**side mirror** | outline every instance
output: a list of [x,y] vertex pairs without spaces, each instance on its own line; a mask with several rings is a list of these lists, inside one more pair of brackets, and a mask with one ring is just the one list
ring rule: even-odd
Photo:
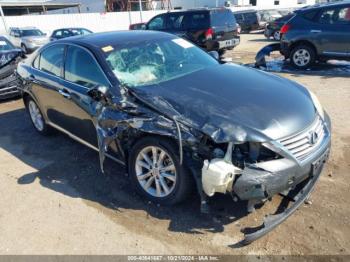
[[216,51],[210,51],[207,53],[215,59],[219,61],[220,57],[218,52]]
[[104,86],[97,86],[88,90],[87,94],[94,100],[98,102],[102,102],[107,103],[111,101],[111,96],[109,92],[108,87]]
[[147,30],[147,28],[146,24],[142,24],[140,27],[140,30]]

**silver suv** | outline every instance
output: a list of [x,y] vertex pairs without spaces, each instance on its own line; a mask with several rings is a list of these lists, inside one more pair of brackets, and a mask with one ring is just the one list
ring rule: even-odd
[[30,53],[34,51],[38,48],[49,42],[49,39],[45,33],[44,33],[40,30],[34,27],[27,27],[25,28],[11,28],[10,31],[10,41],[16,46],[22,48],[22,50],[26,53]]

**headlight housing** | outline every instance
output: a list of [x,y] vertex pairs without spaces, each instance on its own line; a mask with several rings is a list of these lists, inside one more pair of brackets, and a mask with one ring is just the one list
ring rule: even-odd
[[309,91],[311,98],[316,109],[318,113],[322,119],[323,121],[324,119],[324,110],[320,102],[317,97],[313,92]]

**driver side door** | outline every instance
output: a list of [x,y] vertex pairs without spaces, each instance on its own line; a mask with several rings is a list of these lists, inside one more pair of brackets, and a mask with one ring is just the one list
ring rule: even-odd
[[72,45],[68,45],[67,47],[64,66],[64,76],[62,82],[63,87],[61,102],[58,106],[62,117],[61,126],[63,128],[67,131],[90,145],[97,147],[96,117],[96,109],[95,111],[96,102],[87,94],[90,88],[98,86],[103,86],[110,88],[110,83],[93,54],[87,49],[80,46]]

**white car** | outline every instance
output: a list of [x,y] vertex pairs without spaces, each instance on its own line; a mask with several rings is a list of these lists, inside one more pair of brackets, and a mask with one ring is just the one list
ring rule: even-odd
[[9,39],[15,46],[19,47],[26,53],[30,53],[34,51],[38,48],[49,42],[49,39],[45,33],[44,33],[40,30],[34,27],[28,27],[24,28],[11,28],[10,30]]

